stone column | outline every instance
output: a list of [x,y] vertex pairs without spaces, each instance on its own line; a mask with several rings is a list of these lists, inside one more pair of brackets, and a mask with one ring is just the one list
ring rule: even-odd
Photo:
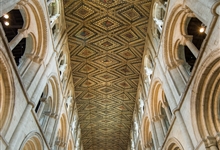
[[13,134],[11,137],[12,137],[9,142],[9,145],[6,150],[12,150],[17,149],[18,146],[16,145],[20,135],[23,129],[23,128],[27,122],[27,119],[30,117],[28,117],[31,113],[31,109],[33,108],[33,104],[29,103],[28,104],[25,109],[19,122],[18,125]]
[[20,41],[24,38],[28,37],[28,34],[26,29],[19,29],[18,32],[18,34],[10,41],[9,46],[12,51]]
[[164,135],[163,128],[161,124],[161,122],[159,116],[157,116],[153,118],[154,123],[156,130],[158,140],[159,144],[160,147],[163,143],[164,139]]
[[191,42],[193,38],[193,36],[188,35],[184,35],[182,40],[184,41],[182,41],[184,46],[185,44],[190,50],[197,59],[199,52],[199,51],[193,43]]

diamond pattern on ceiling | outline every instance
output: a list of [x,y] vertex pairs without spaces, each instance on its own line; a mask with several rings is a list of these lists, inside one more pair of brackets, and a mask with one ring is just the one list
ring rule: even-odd
[[142,58],[147,27],[151,4],[150,0],[65,0],[64,3],[69,46],[70,52],[73,80],[75,84],[76,101],[79,115],[79,120],[81,127],[82,139],[84,150],[126,150],[130,140],[130,130],[134,108]]

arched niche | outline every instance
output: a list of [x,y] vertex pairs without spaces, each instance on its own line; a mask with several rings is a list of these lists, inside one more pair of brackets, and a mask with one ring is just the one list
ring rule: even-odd
[[168,103],[161,83],[163,83],[158,79],[156,79],[152,81],[152,87],[150,93],[150,99],[149,103],[151,115],[152,115],[153,122],[156,127],[161,128],[156,132],[158,139],[159,143],[161,146],[167,133],[168,132],[171,121],[172,114],[170,108],[169,103]]
[[50,26],[52,30],[52,34],[54,37],[54,38],[56,37],[61,25],[60,13],[60,9],[61,5],[60,7],[61,4],[59,0],[50,0],[47,2],[48,10],[49,18],[50,22]]
[[[166,116],[170,116],[171,115],[171,111],[169,105],[167,101],[166,96],[162,87],[161,81],[158,79],[157,79],[153,81],[152,85],[152,89],[150,95],[151,99],[150,104],[150,109],[152,116],[153,117],[163,115],[163,112],[166,111],[164,112],[168,115]],[[161,109],[162,106],[164,108],[162,109]],[[165,110],[163,110],[163,109],[167,109]],[[167,117],[169,118],[171,117]]]
[[195,78],[195,83],[193,89],[191,104],[191,111],[193,123],[194,130],[198,141],[202,139],[203,140],[206,147],[210,147],[209,143],[210,144],[214,145],[216,148],[218,142],[218,148],[220,148],[219,134],[220,132],[220,115],[219,110],[220,106],[220,73],[219,75],[220,69],[220,49],[213,51],[204,61],[202,66],[199,70]]
[[57,145],[55,146],[58,150],[60,147],[65,147],[67,144],[67,137],[68,133],[67,135],[68,127],[68,122],[67,118],[65,114],[62,114],[60,120],[58,129],[58,133],[57,134],[55,144]]
[[59,85],[58,83],[58,79],[53,75],[51,76],[50,77],[48,82],[49,84],[48,83],[49,87],[49,93],[52,99],[52,113],[57,114],[58,114],[59,110],[60,112],[60,107],[61,101],[59,95],[60,97],[59,91],[60,93],[60,90],[58,86]]
[[154,148],[154,144],[151,131],[150,130],[150,121],[148,117],[147,116],[144,120],[143,135],[142,137],[144,137],[144,145],[147,150],[155,149]]
[[34,132],[35,133],[29,133],[29,134],[23,141],[19,149],[20,150],[43,150],[43,146],[44,148],[43,144],[42,139],[40,135],[38,133]]
[[14,93],[15,89],[14,88],[14,84],[12,74],[10,68],[12,67],[6,62],[8,62],[1,50],[0,53],[0,91],[0,114],[1,118],[0,125],[0,131],[3,136],[7,133],[9,127],[11,122],[13,111],[14,113],[14,102],[15,104],[14,97]]
[[160,37],[161,35],[164,22],[165,13],[166,13],[167,0],[156,0],[153,5],[153,9],[152,14],[153,19],[151,20],[153,20],[152,24],[153,28],[152,26],[153,31],[152,31],[154,36],[159,39],[160,39]]

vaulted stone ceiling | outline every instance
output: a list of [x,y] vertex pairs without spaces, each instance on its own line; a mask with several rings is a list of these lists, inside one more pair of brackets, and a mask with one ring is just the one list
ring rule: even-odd
[[72,73],[75,85],[76,101],[77,105],[82,136],[82,142],[85,150],[127,150],[130,139],[130,132],[135,102],[143,52],[147,27],[151,4],[150,0],[65,0],[64,3],[67,28],[71,61]]

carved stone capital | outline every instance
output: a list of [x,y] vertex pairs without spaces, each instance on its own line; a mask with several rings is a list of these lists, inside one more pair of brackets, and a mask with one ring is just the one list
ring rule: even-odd
[[189,41],[191,42],[193,38],[193,36],[191,35],[182,35],[182,37],[180,43],[182,45],[186,45],[186,42]]
[[205,140],[204,138],[204,141],[205,147],[209,148],[210,147],[218,145],[217,144],[216,138],[217,137],[207,136]]

